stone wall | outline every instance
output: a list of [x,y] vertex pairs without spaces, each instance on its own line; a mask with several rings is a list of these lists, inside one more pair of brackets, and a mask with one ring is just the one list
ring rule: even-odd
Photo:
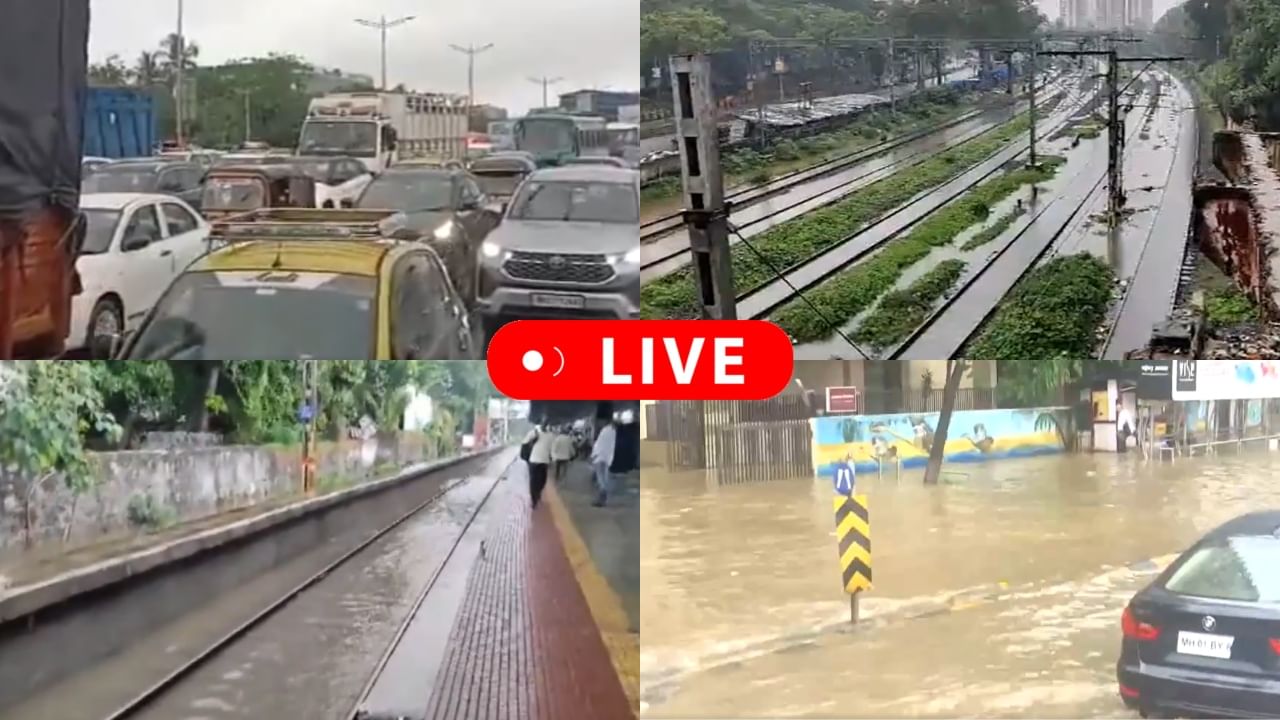
[[[148,497],[170,523],[192,520],[301,492],[301,452],[297,446],[222,446],[92,453],[97,472],[94,487],[76,497],[56,476],[33,488],[28,480],[0,473],[0,557],[24,550],[29,516],[31,542],[35,547],[60,543],[70,527],[67,544],[72,547],[139,530],[129,517],[129,504],[136,498]],[[349,440],[320,443],[315,456],[320,487],[343,486],[391,474],[406,466],[431,459],[425,436],[420,433],[390,433],[365,441]]]

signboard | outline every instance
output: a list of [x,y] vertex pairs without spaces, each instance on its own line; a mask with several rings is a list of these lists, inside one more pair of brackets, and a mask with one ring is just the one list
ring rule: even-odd
[[1172,390],[1173,399],[1180,401],[1204,400],[1280,398],[1280,361],[1269,360],[1213,361],[1192,361],[1176,360],[1173,367]]
[[1167,400],[1171,398],[1171,387],[1172,365],[1170,361],[1146,361],[1139,364],[1138,369],[1137,385],[1139,398],[1157,400]]
[[857,414],[859,407],[859,390],[855,387],[827,387],[826,392],[826,413],[831,414]]

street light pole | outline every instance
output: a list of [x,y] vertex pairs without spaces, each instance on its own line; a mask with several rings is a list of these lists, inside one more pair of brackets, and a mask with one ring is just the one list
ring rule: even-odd
[[561,82],[564,78],[560,77],[552,77],[545,76],[541,77],[532,77],[528,78],[531,82],[542,85],[542,107],[546,109],[548,101],[548,89],[549,85]]
[[474,81],[474,68],[475,56],[488,50],[494,47],[493,43],[489,43],[479,47],[472,44],[465,47],[451,43],[450,47],[455,50],[468,56],[467,82],[468,88],[468,103],[469,107],[475,106]]
[[176,58],[170,58],[175,64],[175,82],[174,87],[175,103],[176,139],[179,147],[185,147],[185,137],[184,128],[185,114],[183,84],[183,77],[185,58],[185,49],[183,21],[184,17],[184,0],[177,0],[177,25]]
[[417,17],[411,15],[388,21],[384,15],[377,20],[356,19],[355,22],[364,26],[379,30],[381,37],[381,89],[385,91],[387,87],[387,31],[392,28],[406,23]]

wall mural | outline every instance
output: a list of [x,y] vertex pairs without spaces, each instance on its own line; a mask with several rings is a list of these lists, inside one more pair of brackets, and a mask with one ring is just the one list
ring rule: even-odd
[[[814,466],[819,477],[832,475],[837,464],[851,460],[859,473],[876,471],[879,460],[890,464],[898,459],[904,468],[925,467],[939,417],[938,413],[862,416],[837,416],[814,419]],[[1038,409],[957,411],[952,416],[945,449],[945,460],[951,463],[970,462],[1058,453],[1066,447],[1065,434],[1068,430],[1070,411],[1066,408],[1042,408]]]

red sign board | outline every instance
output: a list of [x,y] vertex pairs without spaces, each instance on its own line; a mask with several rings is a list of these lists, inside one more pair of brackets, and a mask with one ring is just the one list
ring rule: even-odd
[[859,390],[855,387],[827,387],[826,392],[826,410],[828,414],[857,414],[859,407]]

